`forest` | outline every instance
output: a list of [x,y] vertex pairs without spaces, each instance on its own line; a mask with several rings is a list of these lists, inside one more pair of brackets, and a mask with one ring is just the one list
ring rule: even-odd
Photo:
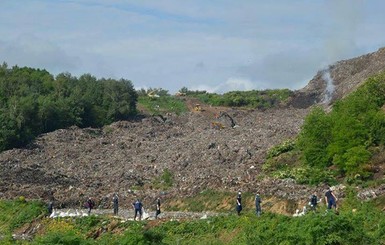
[[24,146],[31,142],[36,136],[40,134],[75,125],[81,127],[100,127],[116,121],[129,119],[137,114],[136,105],[138,96],[131,81],[123,79],[118,80],[112,79],[97,79],[88,73],[77,78],[68,73],[61,73],[55,77],[45,70],[36,69],[25,67],[21,68],[17,66],[10,68],[4,62],[0,67],[0,121],[1,125],[0,132],[0,151],[11,148]]

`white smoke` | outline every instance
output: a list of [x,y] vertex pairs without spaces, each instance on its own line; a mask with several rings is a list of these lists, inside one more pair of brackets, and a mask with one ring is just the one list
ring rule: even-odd
[[334,83],[333,85],[333,80],[331,77],[330,70],[328,69],[323,71],[322,77],[326,83],[326,86],[323,101],[322,99],[322,103],[329,104],[332,98],[335,88]]

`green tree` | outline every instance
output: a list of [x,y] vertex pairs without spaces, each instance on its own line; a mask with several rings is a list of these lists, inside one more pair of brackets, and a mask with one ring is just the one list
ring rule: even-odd
[[329,117],[323,109],[318,107],[311,111],[309,115],[305,119],[301,132],[299,136],[298,144],[300,148],[303,152],[306,161],[310,166],[325,167],[331,165],[331,161],[330,160],[327,153],[327,148],[330,143],[332,139],[332,125]]

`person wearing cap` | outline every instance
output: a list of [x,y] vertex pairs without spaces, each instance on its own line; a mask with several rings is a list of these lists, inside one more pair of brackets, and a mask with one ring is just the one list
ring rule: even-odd
[[261,203],[262,201],[260,196],[258,192],[255,197],[255,201],[256,211],[257,216],[260,216],[262,212],[261,209]]
[[236,206],[237,214],[240,215],[241,210],[242,212],[242,207],[241,198],[242,200],[241,195],[241,191],[239,191],[237,197],[236,202]]
[[336,203],[337,199],[333,192],[331,188],[329,187],[325,194],[325,201],[328,209],[332,209],[331,208],[337,209],[337,207]]

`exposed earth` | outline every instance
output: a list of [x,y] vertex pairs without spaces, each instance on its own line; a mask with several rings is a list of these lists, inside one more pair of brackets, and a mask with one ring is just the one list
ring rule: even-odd
[[[170,203],[177,200],[190,197],[205,190],[215,190],[235,193],[239,190],[254,193],[258,191],[267,198],[273,198],[278,205],[271,205],[269,209],[282,213],[292,213],[296,207],[303,204],[315,189],[321,194],[327,186],[321,185],[316,187],[302,186],[289,179],[260,178],[261,168],[266,158],[267,151],[273,146],[297,136],[305,117],[314,105],[329,107],[334,101],[343,97],[352,91],[367,78],[385,69],[385,48],[379,51],[349,60],[337,62],[329,67],[330,76],[333,81],[333,90],[328,98],[325,70],[318,72],[305,88],[295,92],[294,96],[284,105],[279,108],[262,111],[212,107],[208,105],[201,105],[202,111],[195,111],[193,107],[197,101],[183,97],[191,111],[182,115],[149,116],[143,115],[131,121],[120,121],[100,129],[72,127],[41,135],[25,149],[11,149],[0,154],[0,198],[14,198],[20,196],[32,199],[54,200],[56,205],[62,207],[82,207],[84,202],[89,196],[93,197],[101,208],[110,208],[113,192],[119,193],[122,207],[129,207],[135,198],[142,198],[145,205],[152,203],[158,195]],[[385,186],[374,190],[362,190],[362,198],[369,198],[373,195],[382,195],[385,191]],[[170,183],[165,183],[166,178],[172,176]],[[342,188],[339,196],[344,197]],[[228,205],[233,205],[232,199]]]

